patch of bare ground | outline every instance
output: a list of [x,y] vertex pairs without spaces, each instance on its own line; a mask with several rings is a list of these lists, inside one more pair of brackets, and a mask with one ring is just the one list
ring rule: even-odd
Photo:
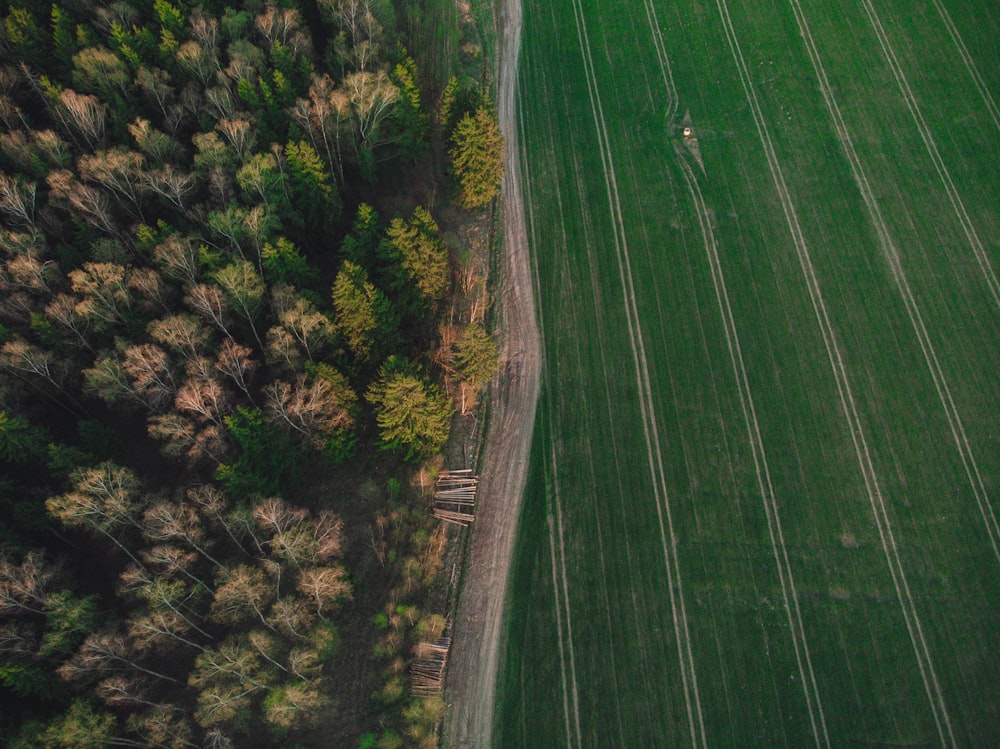
[[453,635],[444,695],[449,706],[444,725],[445,744],[450,747],[490,747],[496,703],[496,687],[504,608],[518,514],[526,478],[539,388],[541,349],[534,304],[521,185],[515,105],[515,90],[521,27],[521,0],[502,0],[499,17],[499,39],[498,116],[507,142],[502,196],[503,250],[500,265],[496,327],[501,337],[500,370],[490,391],[489,420],[480,475],[477,509],[463,583],[453,621]]

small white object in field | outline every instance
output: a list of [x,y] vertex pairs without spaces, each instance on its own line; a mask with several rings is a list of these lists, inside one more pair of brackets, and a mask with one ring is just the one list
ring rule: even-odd
[[683,128],[683,135],[685,138],[690,137],[692,136],[693,132],[691,127],[687,126]]

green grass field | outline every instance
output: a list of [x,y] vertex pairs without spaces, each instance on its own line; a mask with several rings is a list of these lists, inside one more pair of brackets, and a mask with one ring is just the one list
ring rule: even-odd
[[568,0],[525,4],[520,90],[522,160],[545,358],[540,414],[514,569],[495,744],[504,747],[812,746],[1000,746],[1000,264],[1000,13],[987,0],[744,0]]

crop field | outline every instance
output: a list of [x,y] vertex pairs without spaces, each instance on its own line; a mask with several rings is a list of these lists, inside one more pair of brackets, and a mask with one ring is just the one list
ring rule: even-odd
[[499,685],[494,744],[501,747],[862,746],[1000,746],[1000,45],[1000,12],[990,0],[569,0],[525,4],[519,90],[521,159],[545,361],[531,472],[519,531]]

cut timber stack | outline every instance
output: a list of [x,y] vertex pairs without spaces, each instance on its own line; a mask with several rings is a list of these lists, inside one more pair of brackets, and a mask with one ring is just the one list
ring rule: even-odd
[[444,670],[451,639],[447,637],[442,637],[429,642],[423,642],[417,645],[416,657],[410,667],[411,685],[411,693],[418,696],[426,696],[440,693],[442,688]]
[[472,522],[476,494],[478,486],[478,477],[473,475],[471,469],[452,471],[442,471],[438,477],[434,499],[433,515],[445,521],[465,526]]

